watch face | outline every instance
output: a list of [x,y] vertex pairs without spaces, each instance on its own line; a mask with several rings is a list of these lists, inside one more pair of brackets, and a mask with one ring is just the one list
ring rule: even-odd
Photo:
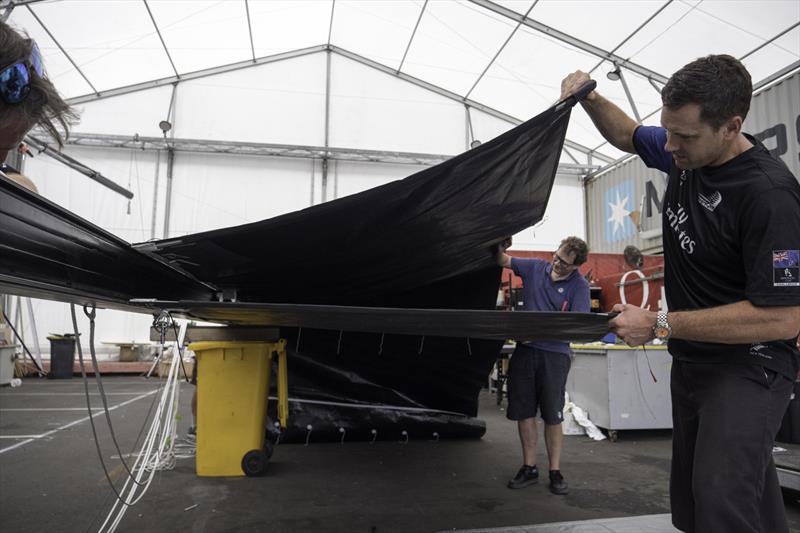
[[668,337],[670,332],[668,328],[661,326],[657,326],[654,330],[655,336],[660,339],[664,339]]

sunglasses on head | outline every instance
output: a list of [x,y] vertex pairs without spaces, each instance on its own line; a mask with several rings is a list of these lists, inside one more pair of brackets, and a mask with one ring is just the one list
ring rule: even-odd
[[32,73],[36,73],[41,79],[43,76],[43,69],[41,55],[37,45],[33,43],[30,56],[26,59],[17,61],[5,67],[0,70],[0,98],[7,104],[17,104],[23,101],[30,92],[31,78]]

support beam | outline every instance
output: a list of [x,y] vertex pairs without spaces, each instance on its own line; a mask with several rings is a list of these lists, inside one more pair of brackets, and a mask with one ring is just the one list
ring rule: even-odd
[[[177,77],[171,77],[109,90],[95,95],[88,95],[69,99],[68,103],[74,105],[109,97],[136,92],[177,82],[191,80],[252,67],[258,65],[300,57],[314,53],[330,51],[339,55],[447,98],[469,106],[513,125],[520,125],[523,120],[507,114],[443,88],[439,87],[357,54],[336,46],[320,45],[257,59],[255,62],[248,60],[228,65],[198,71],[181,75],[180,81]],[[594,151],[588,147],[567,139],[564,145],[584,154],[592,154],[596,158],[604,162],[613,162],[613,158]]]
[[421,9],[419,15],[404,53],[400,63],[396,71],[399,74],[402,68],[415,36],[419,25],[426,8],[428,1],[429,0],[425,0]]
[[[399,164],[430,166],[446,161],[455,155],[373,150],[347,148],[259,143],[188,139],[177,138],[166,140],[160,137],[137,137],[117,135],[85,133],[72,131],[67,141],[68,145],[103,148],[111,148],[128,150],[135,149],[147,151],[171,149],[176,152],[183,152],[295,158],[321,160],[327,156],[329,160]],[[560,164],[558,172],[565,174],[582,174],[595,170],[599,166],[580,164],[568,165]]]
[[[609,53],[614,53],[647,25],[663,11],[668,6],[674,1],[672,0],[667,0],[664,4],[641,24],[631,33],[614,48]],[[588,73],[591,74],[605,62],[605,58],[595,65]],[[651,85],[654,83],[652,79],[648,77],[648,81],[650,81]]]
[[254,43],[252,30],[251,19],[250,15],[249,10],[248,0],[244,0],[245,4],[246,14],[247,18],[248,30],[249,37],[251,49],[252,59],[255,63],[256,59],[254,47]]
[[44,153],[63,164],[76,171],[86,176],[100,184],[129,199],[134,197],[133,193],[104,176],[98,172],[84,165],[78,161],[67,155],[50,147],[47,143],[30,134],[25,136],[25,142],[40,153]]
[[156,150],[156,155],[155,170],[153,190],[153,196],[151,220],[151,224],[150,239],[152,240],[156,238],[156,229],[158,205],[159,185],[159,180],[161,156],[162,150]]
[[335,4],[336,0],[332,0],[331,7],[330,19],[329,24],[329,29],[328,34],[327,45],[330,46],[333,24],[335,9]]
[[173,175],[175,152],[174,148],[168,147],[167,152],[166,187],[164,223],[163,239],[169,238],[169,227],[171,211],[171,207],[173,183]]
[[772,43],[776,40],[800,25],[800,22],[797,22],[787,28],[770,39],[766,41],[749,52],[740,57],[739,60],[742,61],[751,55],[755,53],[766,46]]
[[95,95],[99,94],[96,88],[58,41],[32,9],[29,4],[25,6],[51,39],[89,86],[91,88]]
[[[437,86],[386,66],[382,64],[349,51],[332,45],[331,48],[333,52],[369,67],[393,76],[444,97],[464,104],[514,125],[520,125],[523,121],[517,118],[443,88]],[[588,155],[592,150],[587,147],[566,139],[564,145]],[[594,156],[602,161],[611,162],[613,158],[595,152]]]
[[642,120],[637,107],[631,93],[624,74],[620,68],[619,73],[619,80],[621,83],[637,123],[641,124]]
[[[500,54],[505,48],[519,29],[523,22],[519,22],[515,27],[482,72],[469,90],[465,95],[464,98],[468,98],[496,60]],[[528,16],[539,0],[535,0],[525,13],[524,18]]]
[[75,105],[85,103],[105,98],[128,94],[172,84],[181,81],[186,81],[198,79],[257,66],[295,58],[321,52],[327,49],[327,45],[319,45],[311,47],[282,53],[251,60],[251,59],[226,65],[201,70],[183,74],[179,77],[175,76],[167,77],[99,92],[67,99],[68,104]]
[[616,63],[621,66],[639,74],[647,78],[651,78],[662,83],[666,83],[666,77],[652,70],[578,39],[505,7],[494,3],[489,0],[469,0],[472,2],[490,11],[523,24],[533,29],[588,53]]
[[176,78],[180,79],[180,76],[175,66],[163,37],[146,0],[143,0],[145,6],[149,16],[152,22],[156,32],[163,47],[166,55],[175,74]]

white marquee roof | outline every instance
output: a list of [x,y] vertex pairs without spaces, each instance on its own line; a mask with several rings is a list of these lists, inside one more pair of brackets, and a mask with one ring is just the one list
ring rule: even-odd
[[[533,116],[557,100],[561,78],[575,69],[591,71],[600,84],[600,91],[646,123],[657,123],[660,98],[657,89],[671,73],[696,57],[711,53],[729,53],[744,60],[756,84],[800,65],[800,3],[796,0],[429,0],[314,0],[292,1],[262,0],[6,0],[0,9],[9,22],[38,40],[49,75],[66,97],[88,108],[94,101],[123,102],[112,95],[152,88],[168,100],[172,83],[193,80],[194,90],[207,91],[211,106],[220,87],[208,81],[207,74],[225,72],[236,80],[242,99],[292,99],[305,90],[293,84],[292,68],[322,70],[311,93],[325,96],[325,61],[310,59],[331,51],[341,72],[363,80],[344,89],[330,89],[327,98],[343,102],[365,96],[354,89],[368,83],[391,106],[423,105],[419,91],[402,92],[396,82],[381,81],[391,77],[463,103],[474,111],[501,119],[506,124]],[[584,113],[575,113],[568,134],[571,159],[585,163],[581,145],[613,159],[621,154],[604,143]],[[288,65],[282,68],[283,85],[248,76],[249,66],[279,62]],[[300,110],[325,114],[327,120],[347,121],[347,113],[326,112],[327,106],[285,105],[283,121],[294,115],[301,124]],[[88,113],[85,126],[78,126],[77,132],[133,134],[121,120],[118,131],[97,131]],[[632,95],[628,100],[623,83],[608,80],[605,75],[617,64]],[[310,144],[276,132],[263,142]],[[374,150],[397,149],[378,138],[374,143],[354,142]],[[181,137],[200,139],[209,137],[201,127],[191,133],[184,129]],[[485,138],[473,113],[473,137]],[[335,146],[325,130],[317,145]],[[422,147],[417,152],[443,153],[447,150]],[[156,120],[151,131],[136,132],[157,137]],[[218,140],[239,141],[234,132]],[[268,96],[257,92],[270,83]],[[360,68],[340,66],[350,61]],[[167,116],[161,103],[157,114]]]

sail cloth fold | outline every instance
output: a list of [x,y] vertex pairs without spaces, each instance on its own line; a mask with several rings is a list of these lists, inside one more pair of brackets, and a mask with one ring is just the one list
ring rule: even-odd
[[[220,289],[235,289],[238,301],[255,302],[393,307],[398,296],[444,280],[493,267],[489,246],[542,220],[552,187],[570,115],[570,107],[556,110],[555,106],[519,126],[482,145],[404,179],[312,207],[259,222],[136,245],[139,250],[159,258]],[[491,308],[495,303],[495,292],[478,308]],[[458,307],[444,300],[437,307]],[[425,307],[408,302],[410,307]]]

